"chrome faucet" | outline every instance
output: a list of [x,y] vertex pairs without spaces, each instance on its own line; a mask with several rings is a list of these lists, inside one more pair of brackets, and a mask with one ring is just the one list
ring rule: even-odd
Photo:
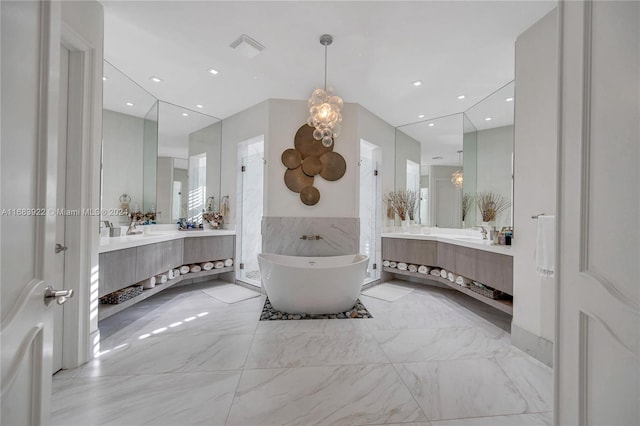
[[142,221],[134,221],[132,220],[127,230],[126,235],[132,235],[141,234],[144,232],[140,230],[136,230],[136,225],[142,223]]
[[474,228],[479,228],[481,229],[480,233],[481,232],[483,238],[481,239],[486,240],[488,239],[487,236],[488,232],[486,228],[483,226],[474,226]]

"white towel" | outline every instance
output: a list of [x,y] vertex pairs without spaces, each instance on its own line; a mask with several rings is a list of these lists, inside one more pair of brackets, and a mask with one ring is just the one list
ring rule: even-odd
[[206,262],[200,264],[201,269],[205,271],[209,271],[214,268],[214,264],[211,262]]
[[390,268],[396,268],[397,264],[396,262],[392,261],[391,261],[389,265]]
[[397,264],[397,268],[400,270],[407,270],[407,264],[403,262],[401,262]]
[[145,288],[145,290],[154,288],[156,283],[156,278],[154,277],[152,277],[148,279],[143,281],[142,284],[144,290]]
[[229,258],[224,261],[224,265],[225,267],[229,267],[233,265],[233,259]]
[[440,269],[435,268],[430,271],[430,272],[431,275],[436,276],[440,276],[441,274],[441,273]]
[[170,269],[167,273],[167,275],[166,273],[168,279],[171,280],[175,278],[174,270],[172,269]]
[[423,265],[422,265],[418,267],[417,272],[423,274],[428,274],[429,272],[429,268],[427,266]]
[[469,287],[470,283],[471,285],[471,280],[468,279],[461,276],[457,276],[455,282],[457,284],[464,287]]
[[220,269],[224,267],[224,262],[222,261],[216,261],[214,265],[215,269]]
[[539,215],[537,221],[537,240],[535,256],[536,270],[540,276],[550,278],[554,276],[555,262],[555,215]]
[[174,278],[176,278],[181,275],[180,267],[179,269],[175,269],[173,270],[174,276]]
[[193,264],[195,265],[190,265],[190,269],[189,269],[191,273],[194,273],[199,272],[203,269],[199,265]]
[[418,269],[416,265],[410,264],[412,265],[408,265],[408,271],[413,272],[417,272],[417,268]]
[[179,269],[180,274],[186,274],[190,272],[190,267],[186,265],[181,266]]
[[440,272],[440,276],[443,278],[447,278],[447,271],[445,269],[441,269]]
[[168,279],[167,276],[168,275],[162,274],[155,277],[156,279],[156,284],[162,284],[166,283]]
[[384,260],[383,263],[383,267],[389,267],[390,265],[390,261],[388,260]]
[[455,280],[454,274],[452,272],[448,272],[447,277],[450,282],[454,282]]

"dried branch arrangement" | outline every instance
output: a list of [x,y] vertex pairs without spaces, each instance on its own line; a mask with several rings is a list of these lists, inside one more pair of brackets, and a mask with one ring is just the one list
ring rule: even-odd
[[[399,191],[392,191],[384,195],[383,200],[388,207],[388,209],[392,209],[399,217],[401,221],[405,221],[409,215],[409,219],[413,220],[417,203],[417,191],[405,191],[401,190]],[[389,210],[388,215],[389,217]]]
[[462,197],[462,221],[464,222],[473,204],[474,199],[473,195],[469,193],[465,193]]
[[494,221],[499,214],[507,209],[511,206],[511,202],[505,199],[502,195],[491,192],[479,192],[475,198],[476,204],[481,214],[483,222],[489,222]]

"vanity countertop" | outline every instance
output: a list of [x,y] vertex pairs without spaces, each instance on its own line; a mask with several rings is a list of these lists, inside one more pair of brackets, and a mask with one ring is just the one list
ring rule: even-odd
[[513,256],[512,246],[498,245],[491,245],[488,240],[483,240],[479,238],[462,235],[430,234],[417,234],[393,232],[395,233],[382,233],[380,237],[385,238],[412,239],[420,240],[435,241],[486,251],[511,256]]
[[154,232],[146,232],[142,234],[132,235],[124,235],[117,237],[100,237],[100,244],[99,253],[104,253],[112,251],[141,246],[156,243],[168,241],[183,238],[191,238],[233,235],[237,233],[233,230],[210,230],[180,231],[176,229],[172,230],[166,230]]

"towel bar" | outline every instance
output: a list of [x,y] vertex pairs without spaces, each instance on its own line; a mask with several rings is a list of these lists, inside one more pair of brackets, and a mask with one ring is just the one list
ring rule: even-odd
[[534,219],[538,219],[539,216],[543,216],[546,214],[542,213],[537,215],[532,215],[531,218]]

